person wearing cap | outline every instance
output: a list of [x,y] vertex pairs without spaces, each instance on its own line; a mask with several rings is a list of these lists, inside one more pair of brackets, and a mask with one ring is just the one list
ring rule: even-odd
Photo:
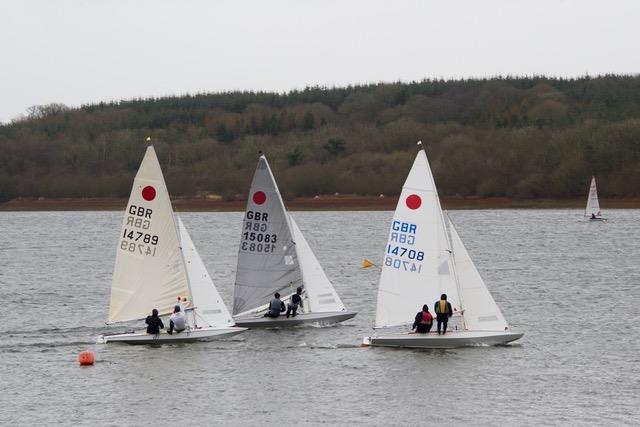
[[180,333],[186,329],[186,320],[184,312],[179,305],[174,305],[174,311],[170,317],[170,323],[168,331],[169,334],[173,334],[174,329],[176,333]]
[[302,287],[298,287],[295,294],[292,295],[290,301],[287,305],[286,318],[289,318],[289,316],[296,317],[298,307],[303,308],[303,303],[301,295],[302,291]]
[[146,317],[145,323],[148,325],[146,331],[147,334],[159,334],[160,330],[164,328],[164,325],[161,319],[158,315],[158,309],[153,309],[151,315]]
[[280,313],[286,310],[285,304],[280,299],[280,295],[277,291],[271,301],[267,313],[263,317],[268,317],[275,318],[279,317]]

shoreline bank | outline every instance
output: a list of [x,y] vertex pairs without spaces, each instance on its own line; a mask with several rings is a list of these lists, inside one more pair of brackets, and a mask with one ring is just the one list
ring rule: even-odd
[[[492,198],[446,198],[441,198],[442,208],[451,210],[460,209],[579,209],[585,207],[585,199],[520,199],[496,197]],[[0,211],[119,211],[125,208],[127,200],[123,198],[53,199],[18,199],[0,203]],[[285,200],[285,204],[289,210],[298,211],[374,210],[394,210],[398,201],[398,197],[393,196],[381,198],[372,196],[320,196],[314,198],[310,197]],[[224,212],[245,211],[246,201],[232,201],[201,199],[186,199],[180,198],[172,200],[174,208],[177,212]],[[599,199],[603,209],[640,209],[640,198],[619,198],[617,199]]]

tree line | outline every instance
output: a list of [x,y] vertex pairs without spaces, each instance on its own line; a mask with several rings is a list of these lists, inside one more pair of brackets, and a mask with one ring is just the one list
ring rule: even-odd
[[525,198],[565,198],[585,195],[591,174],[596,175],[602,196],[619,197],[640,195],[640,76],[608,75],[572,79],[529,77],[453,80],[427,80],[409,83],[385,83],[334,88],[312,87],[283,94],[263,92],[234,92],[129,100],[70,108],[60,104],[31,107],[24,116],[0,127],[0,202],[19,197],[126,197],[143,154],[147,135],[152,137],[172,196],[197,197],[214,193],[229,199],[245,197],[260,150],[267,155],[285,198],[336,193],[369,195],[398,194],[412,160],[417,139],[425,142],[440,193],[447,196],[503,196]]

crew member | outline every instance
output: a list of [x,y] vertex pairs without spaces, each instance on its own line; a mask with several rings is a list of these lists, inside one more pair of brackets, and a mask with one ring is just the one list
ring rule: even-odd
[[151,315],[146,317],[145,323],[148,325],[146,331],[147,334],[159,334],[160,330],[164,328],[164,325],[161,319],[158,315],[158,309],[153,309]]
[[292,318],[296,316],[298,307],[303,308],[303,303],[301,295],[302,291],[302,287],[298,287],[296,290],[296,293],[291,296],[290,302],[287,306],[286,317],[288,319],[291,313]]
[[413,322],[412,330],[415,329],[417,333],[427,333],[431,330],[433,323],[433,318],[429,310],[428,305],[424,304],[421,312],[416,313],[414,324]]
[[268,317],[275,318],[279,317],[280,313],[286,310],[285,304],[280,299],[280,295],[277,291],[274,295],[274,299],[271,300],[268,310],[264,317]]
[[448,319],[453,315],[453,311],[451,305],[447,300],[447,295],[442,293],[440,301],[436,301],[435,305],[434,310],[436,314],[437,326],[437,331],[439,336],[441,333],[441,326],[442,328],[442,334],[446,334]]

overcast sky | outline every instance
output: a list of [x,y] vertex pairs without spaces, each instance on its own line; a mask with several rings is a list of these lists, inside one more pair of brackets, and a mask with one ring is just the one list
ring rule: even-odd
[[24,113],[29,106],[58,102],[72,106],[110,100],[239,89],[284,91],[309,85],[341,85],[370,82],[503,75],[541,74],[559,76],[611,73],[640,73],[640,1],[537,0],[401,1],[296,0],[286,1],[88,0],[66,1],[0,0],[0,122],[6,122]]

